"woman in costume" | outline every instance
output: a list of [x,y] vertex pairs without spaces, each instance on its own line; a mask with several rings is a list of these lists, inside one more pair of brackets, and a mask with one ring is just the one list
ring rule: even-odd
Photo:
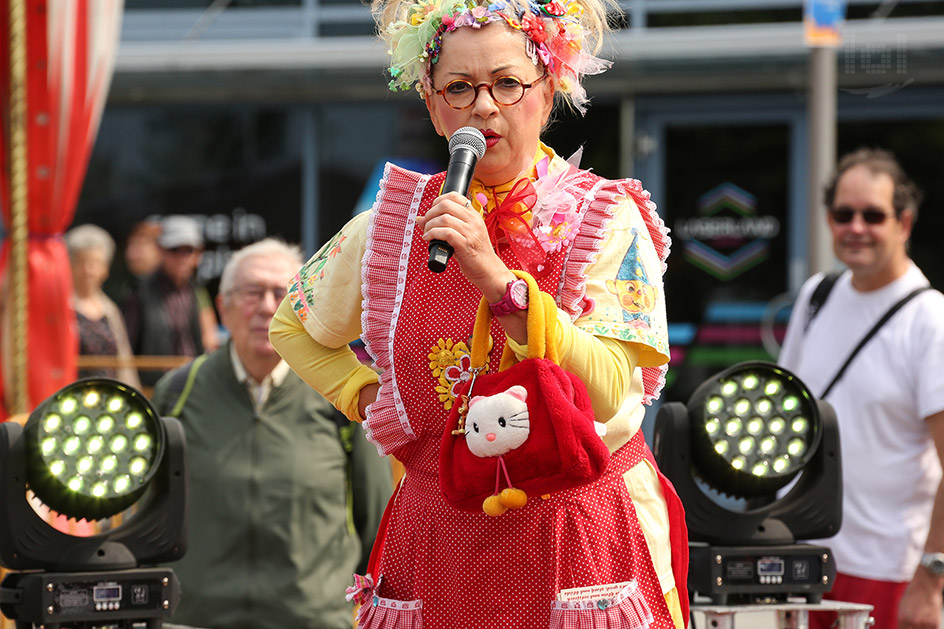
[[[659,393],[669,355],[662,278],[669,242],[666,229],[638,180],[607,181],[564,160],[539,140],[558,97],[582,112],[588,104],[581,77],[603,71],[610,64],[590,54],[607,28],[602,0],[555,0],[528,3],[503,0],[376,0],[373,8],[391,56],[391,89],[418,89],[437,133],[446,138],[467,125],[482,131],[488,149],[477,163],[468,199],[455,192],[440,194],[445,174],[426,176],[388,165],[373,210],[356,216],[299,271],[269,330],[273,345],[300,376],[366,429],[381,453],[394,455],[407,470],[386,512],[367,576],[357,575],[348,596],[360,604],[358,626],[374,628],[477,629],[571,627],[684,627],[687,610],[687,544],[681,507],[673,490],[657,470],[640,431],[644,405]],[[592,483],[529,500],[526,506],[496,517],[454,509],[439,489],[439,446],[459,386],[470,378],[469,338],[479,301],[484,297],[492,308],[490,371],[496,371],[505,341],[520,360],[527,356],[527,302],[511,269],[525,270],[556,302],[556,338],[560,365],[585,382],[597,421],[605,423],[610,462],[602,477]],[[430,240],[447,241],[455,253],[444,273],[427,269]],[[361,336],[376,368],[360,365],[347,344]]]

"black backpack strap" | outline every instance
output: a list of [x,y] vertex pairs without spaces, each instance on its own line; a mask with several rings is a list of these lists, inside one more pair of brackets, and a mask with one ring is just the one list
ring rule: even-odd
[[903,297],[890,308],[875,324],[852,351],[819,398],[824,399],[831,391],[834,386],[842,376],[854,358],[867,343],[891,317],[907,303],[922,292],[932,288],[928,285],[914,290]]
[[824,276],[814,290],[811,296],[807,309],[807,317],[804,326],[804,332],[807,331],[812,321],[816,316],[831,292],[842,272],[831,272]]

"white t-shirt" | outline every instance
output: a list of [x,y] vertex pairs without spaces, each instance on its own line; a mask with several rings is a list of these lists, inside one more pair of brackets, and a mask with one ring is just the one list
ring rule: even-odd
[[[944,295],[936,291],[925,291],[899,310],[862,349],[826,399],[836,410],[840,433],[843,480],[843,523],[837,536],[815,542],[831,547],[839,572],[862,578],[903,582],[911,580],[926,541],[934,497],[943,472],[924,418],[944,410]],[[850,271],[841,276],[807,331],[803,332],[809,298],[823,275],[812,276],[801,288],[778,362],[797,375],[818,398],[856,345],[891,306],[909,292],[929,282],[913,263],[903,277],[877,290],[863,293],[852,287]]]

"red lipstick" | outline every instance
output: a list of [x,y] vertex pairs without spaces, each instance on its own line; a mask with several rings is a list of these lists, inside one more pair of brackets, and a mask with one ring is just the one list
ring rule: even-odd
[[501,140],[501,136],[490,129],[487,129],[482,132],[485,139],[487,148],[491,148]]

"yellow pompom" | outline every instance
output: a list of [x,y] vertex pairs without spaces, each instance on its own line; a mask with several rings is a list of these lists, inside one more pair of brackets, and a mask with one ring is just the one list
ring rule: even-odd
[[492,495],[485,499],[483,503],[483,510],[485,514],[493,517],[502,515],[507,509],[500,501],[499,495]]
[[525,506],[527,502],[527,494],[522,490],[510,487],[503,490],[498,497],[501,504],[510,509],[519,509]]

